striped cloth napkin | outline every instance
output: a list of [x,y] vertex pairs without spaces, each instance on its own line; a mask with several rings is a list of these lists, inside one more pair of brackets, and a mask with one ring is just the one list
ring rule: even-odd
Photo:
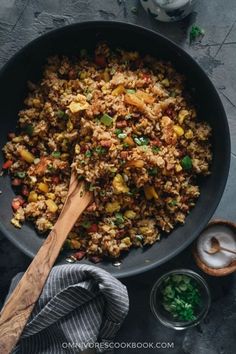
[[[72,264],[53,267],[39,299],[24,330],[20,340],[12,353],[31,354],[44,354],[79,353],[83,351],[87,352],[88,348],[96,347],[96,352],[101,353],[107,351],[108,344],[114,340],[115,336],[128,312],[129,306],[129,300],[126,288],[123,284],[108,273],[102,269],[95,266]],[[8,295],[12,292],[24,273],[19,273],[13,278]]]

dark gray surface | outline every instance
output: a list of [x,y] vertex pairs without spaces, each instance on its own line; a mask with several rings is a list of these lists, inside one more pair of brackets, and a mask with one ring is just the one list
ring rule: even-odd
[[[230,125],[232,144],[232,154],[230,174],[225,193],[214,216],[236,221],[235,207],[236,187],[235,181],[236,171],[236,25],[236,0],[223,1],[219,0],[200,0],[195,13],[179,23],[165,24],[157,22],[147,15],[136,0],[123,1],[111,0],[86,1],[76,0],[0,0],[0,67],[20,48],[34,38],[54,28],[79,21],[100,19],[109,20],[120,20],[139,24],[150,28],[159,31],[180,45],[194,57],[209,75],[219,92],[227,113]],[[127,342],[174,342],[174,349],[119,349],[115,353],[138,353],[207,354],[232,354],[236,352],[236,288],[234,275],[219,279],[205,276],[210,286],[213,300],[211,310],[204,323],[196,328],[181,332],[176,332],[160,325],[153,317],[149,309],[149,294],[153,283],[164,271],[178,267],[196,268],[192,260],[190,249],[188,249],[166,265],[146,274],[124,280],[128,288],[131,302],[129,314],[116,340]],[[2,301],[7,290],[11,277],[19,271],[27,267],[29,260],[5,239],[1,237],[0,244],[0,292]],[[192,23],[196,23],[205,29],[206,33],[201,43],[197,43],[190,46],[188,36]],[[131,11],[134,5],[137,9],[137,14]],[[5,117],[1,117],[3,123]]]

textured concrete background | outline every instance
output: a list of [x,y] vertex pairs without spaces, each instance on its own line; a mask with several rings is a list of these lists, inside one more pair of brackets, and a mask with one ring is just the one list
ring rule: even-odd
[[[145,13],[138,0],[86,0],[0,0],[0,68],[18,50],[31,40],[48,31],[75,22],[87,20],[119,20],[134,23],[145,26],[160,32],[180,45],[193,56],[208,74],[217,88],[226,110],[230,126],[232,145],[232,154],[230,175],[224,195],[215,216],[236,221],[235,205],[236,193],[235,177],[236,173],[236,7],[236,0],[200,0],[195,13],[179,23],[167,24],[157,22]],[[128,349],[116,350],[115,353],[148,353],[197,354],[234,354],[236,350],[236,295],[235,276],[229,276],[222,279],[216,279],[205,276],[210,285],[213,299],[211,310],[205,321],[196,328],[181,332],[176,332],[166,328],[156,322],[149,310],[149,295],[152,285],[156,278],[165,271],[177,267],[185,267],[196,269],[188,249],[166,265],[144,275],[124,280],[129,290],[131,304],[129,314],[118,336],[117,341],[150,342],[159,342],[163,341],[174,342],[174,349],[148,350],[134,350]],[[0,245],[0,300],[2,301],[8,288],[11,277],[19,271],[25,269],[30,260],[1,236]],[[189,30],[194,22],[205,29],[206,34],[201,43],[189,44]]]

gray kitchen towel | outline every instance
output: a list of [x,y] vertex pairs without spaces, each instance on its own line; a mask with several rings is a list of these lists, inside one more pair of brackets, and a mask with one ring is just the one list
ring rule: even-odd
[[[105,352],[105,349],[109,347],[128,312],[129,306],[129,300],[126,288],[123,284],[108,273],[100,268],[94,266],[86,265],[71,264],[53,267],[39,299],[34,309],[24,330],[20,340],[13,353],[30,354],[45,354],[78,353],[88,348],[96,348],[96,352]],[[13,278],[8,295],[9,296],[24,273],[19,273]]]

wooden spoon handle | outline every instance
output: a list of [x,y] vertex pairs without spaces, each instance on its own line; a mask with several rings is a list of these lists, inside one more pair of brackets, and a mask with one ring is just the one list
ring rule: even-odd
[[77,181],[72,179],[66,201],[62,211],[56,223],[45,241],[6,303],[0,315],[0,354],[9,354],[16,345],[23,330],[46,281],[52,267],[68,234],[76,221],[92,199],[90,192],[84,192],[84,185],[78,186]]
[[226,251],[230,253],[236,254],[236,251],[231,250],[223,247],[220,247],[220,250]]

